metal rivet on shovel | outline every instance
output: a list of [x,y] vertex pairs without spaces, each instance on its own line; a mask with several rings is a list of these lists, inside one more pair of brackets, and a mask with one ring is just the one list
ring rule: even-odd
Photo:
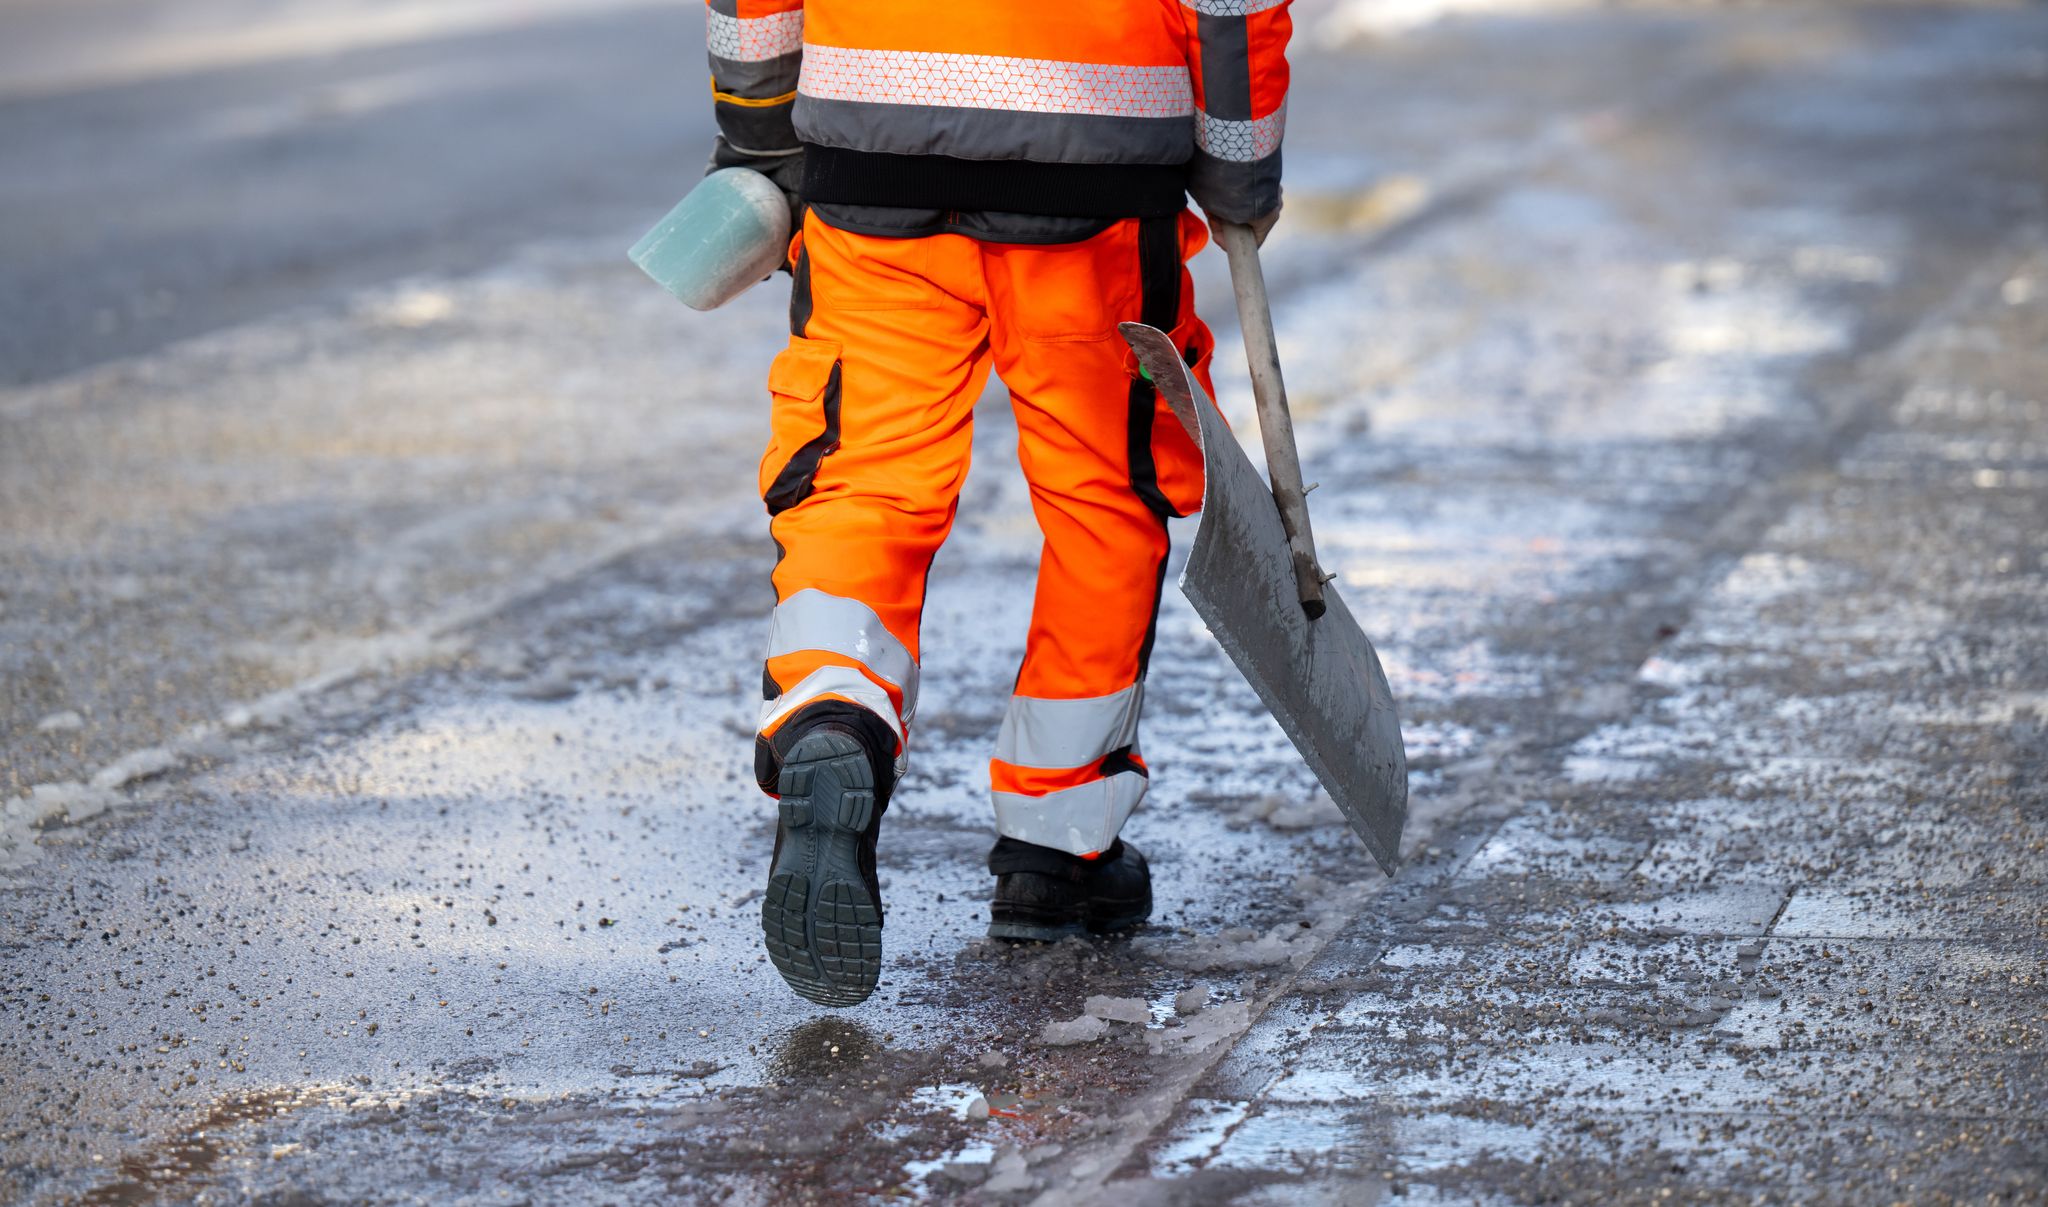
[[1139,323],[1119,326],[1146,373],[1203,451],[1206,475],[1203,511],[1180,585],[1199,615],[1272,713],[1384,871],[1395,872],[1407,813],[1407,771],[1399,722],[1391,692],[1375,650],[1317,563],[1254,233],[1247,227],[1218,224],[1218,239],[1230,261],[1272,487],[1263,481],[1166,334]]

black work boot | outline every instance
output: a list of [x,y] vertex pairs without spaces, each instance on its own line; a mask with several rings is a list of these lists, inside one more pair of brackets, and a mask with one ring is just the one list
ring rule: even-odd
[[883,913],[876,871],[876,842],[889,788],[887,762],[873,751],[876,736],[862,731],[875,728],[834,718],[812,723],[790,737],[776,776],[780,820],[762,914],[766,950],[775,967],[798,995],[824,1006],[852,1006],[864,1000],[875,990],[881,966]]
[[1149,918],[1152,904],[1149,870],[1141,853],[1120,839],[1096,858],[1088,859],[1003,836],[989,854],[988,869],[998,876],[988,933],[991,938],[1025,941],[1053,941],[1070,936],[1107,933],[1140,925]]

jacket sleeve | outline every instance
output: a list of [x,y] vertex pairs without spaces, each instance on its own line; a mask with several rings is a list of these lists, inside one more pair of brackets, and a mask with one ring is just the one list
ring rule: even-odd
[[1250,223],[1280,207],[1281,145],[1289,80],[1286,50],[1292,29],[1288,0],[1180,0],[1191,34],[1190,63],[1194,88],[1196,145],[1188,190],[1207,214],[1223,221]]
[[715,113],[725,145],[741,156],[785,156],[799,149],[791,118],[801,63],[803,32],[803,0],[707,0],[707,38]]

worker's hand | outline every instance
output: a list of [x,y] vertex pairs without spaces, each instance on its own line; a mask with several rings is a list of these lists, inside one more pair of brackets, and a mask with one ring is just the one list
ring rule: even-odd
[[[1249,226],[1254,234],[1257,245],[1262,246],[1279,219],[1282,207],[1276,206],[1273,210],[1248,223],[1240,224]],[[1204,211],[1204,216],[1213,234],[1217,234],[1222,221]]]

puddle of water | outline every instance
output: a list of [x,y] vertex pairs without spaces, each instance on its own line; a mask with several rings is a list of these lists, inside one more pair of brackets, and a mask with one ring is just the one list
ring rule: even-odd
[[1482,1158],[1531,1163],[1550,1151],[1555,1138],[1540,1128],[1433,1112],[1421,1116],[1403,1115],[1396,1121],[1391,1149],[1405,1169],[1421,1172],[1446,1169]]
[[1282,1104],[1230,1124],[1227,1134],[1201,1167],[1208,1169],[1244,1169],[1280,1173],[1300,1172],[1345,1159],[1357,1160],[1367,1143],[1361,1123],[1343,1111],[1319,1108],[1312,1110],[1288,1110]]
[[908,1188],[914,1196],[921,1199],[929,1197],[932,1192],[928,1181],[931,1176],[952,1165],[959,1164],[984,1165],[992,1164],[996,1155],[995,1145],[984,1141],[972,1142],[953,1152],[929,1159],[908,1161],[903,1167],[908,1183]]
[[[312,1107],[346,1111],[388,1106],[405,1101],[407,1094],[358,1093],[331,1086],[268,1089],[219,1097],[193,1124],[121,1159],[114,1169],[115,1179],[82,1194],[74,1201],[84,1207],[141,1207],[146,1204],[182,1200],[240,1148],[238,1132],[247,1125],[262,1124]],[[302,1150],[298,1143],[286,1143],[269,1149],[271,1159],[282,1159]]]
[[118,1179],[96,1188],[77,1199],[87,1207],[136,1207],[176,1196],[180,1190],[205,1177],[227,1154],[229,1143],[221,1134],[245,1123],[271,1120],[303,1104],[308,1096],[298,1091],[276,1090],[230,1097],[217,1103],[192,1128],[121,1160],[117,1167]]
[[1167,1178],[1184,1177],[1206,1163],[1224,1143],[1231,1130],[1246,1118],[1250,1105],[1248,1101],[1190,1098],[1181,1105],[1176,1135],[1156,1151],[1153,1158],[1153,1176]]
[[908,1099],[912,1105],[935,1111],[942,1111],[959,1120],[966,1120],[971,1105],[984,1096],[980,1088],[969,1083],[943,1083],[914,1089]]
[[[920,1200],[934,1193],[929,1180],[949,1166],[960,1164],[989,1165],[996,1159],[996,1147],[992,1141],[972,1140],[958,1149],[933,1158],[908,1161],[903,1166],[909,1192]],[[969,1083],[952,1082],[918,1087],[908,1095],[908,1102],[915,1107],[946,1113],[956,1120],[968,1120],[971,1106],[984,1098],[983,1090]]]

